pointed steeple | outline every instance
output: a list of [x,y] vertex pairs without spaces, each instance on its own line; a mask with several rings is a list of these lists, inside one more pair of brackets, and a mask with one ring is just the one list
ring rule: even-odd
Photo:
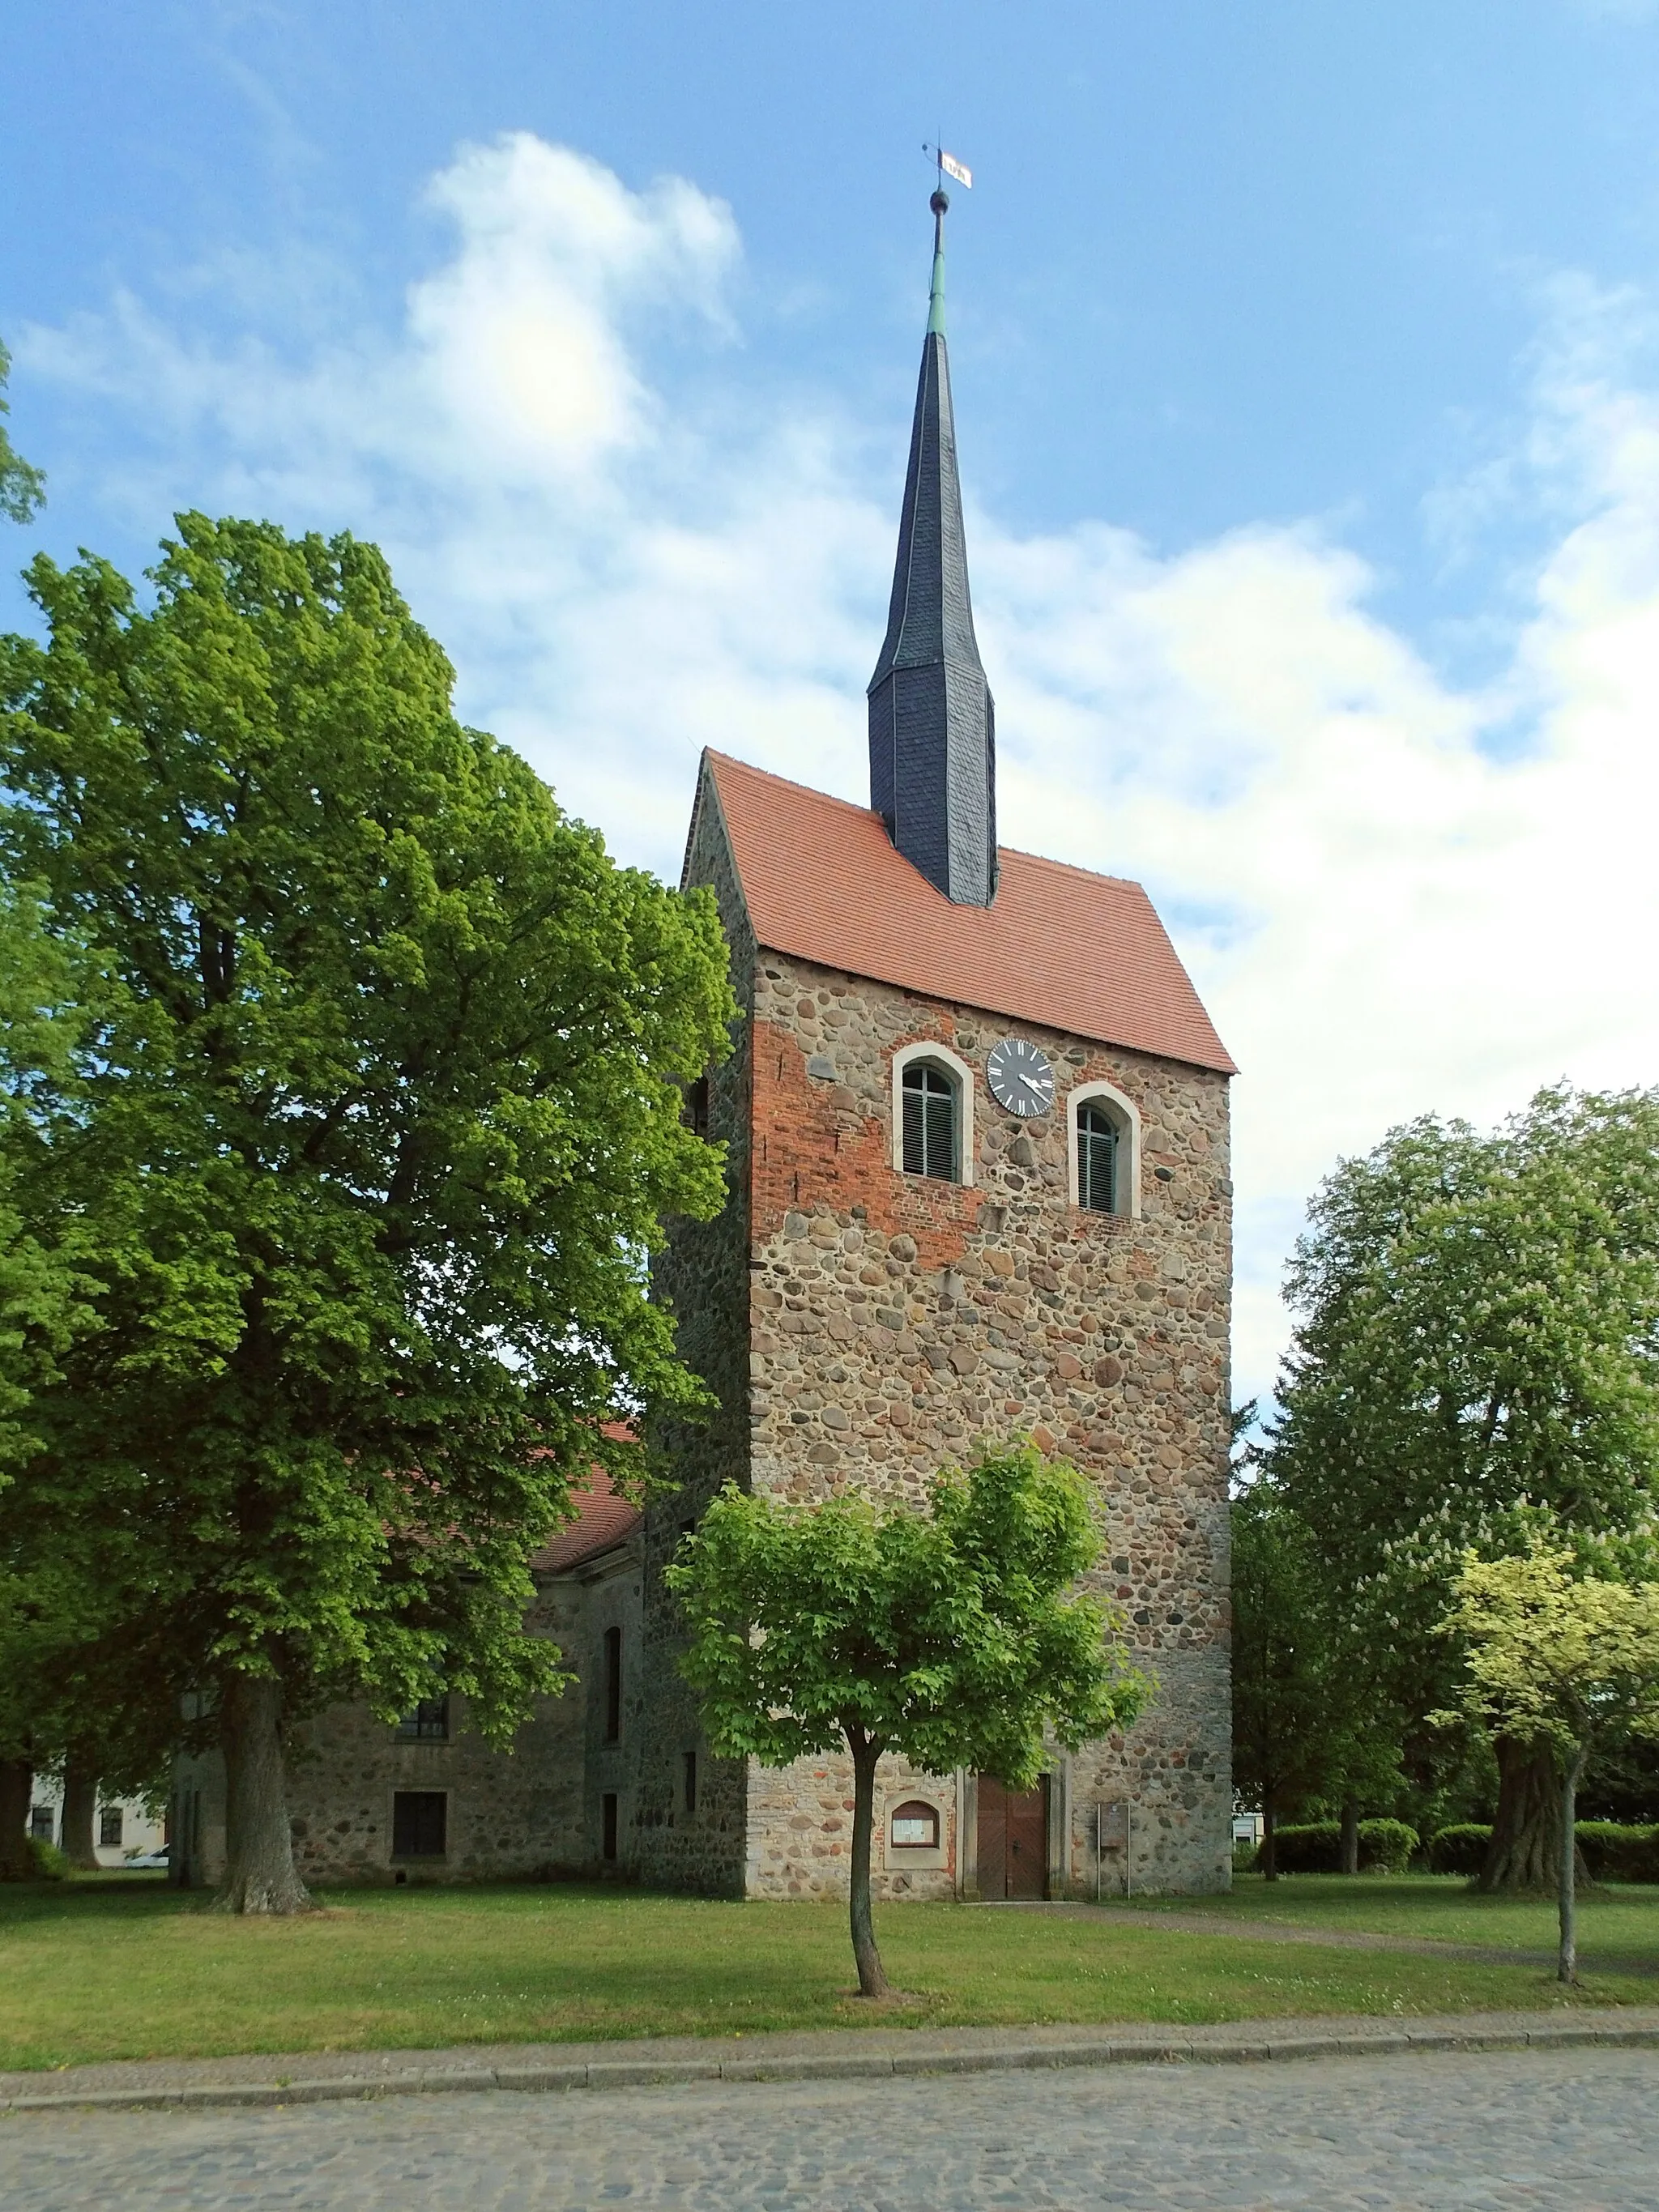
[[996,884],[994,704],[979,656],[972,619],[944,320],[944,217],[950,202],[942,189],[932,196],[935,235],[929,316],[922,353],[887,632],[868,690],[872,809],[880,813],[897,849],[953,902],[989,906]]

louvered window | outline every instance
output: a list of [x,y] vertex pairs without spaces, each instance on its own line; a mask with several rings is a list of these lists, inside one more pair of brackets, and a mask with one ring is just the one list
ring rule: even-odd
[[1083,1208],[1109,1213],[1116,1211],[1117,1157],[1119,1137],[1118,1127],[1106,1111],[1098,1106],[1085,1103],[1078,1111],[1079,1203]]
[[955,1083],[935,1066],[919,1062],[905,1066],[902,1076],[903,1114],[903,1158],[905,1172],[955,1182],[957,1178],[957,1091]]

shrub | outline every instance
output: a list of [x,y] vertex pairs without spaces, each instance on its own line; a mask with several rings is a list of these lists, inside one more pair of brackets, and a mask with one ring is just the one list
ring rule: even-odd
[[1634,1826],[1607,1821],[1583,1821],[1577,1824],[1577,1838],[1586,1867],[1593,1879],[1659,1883],[1659,1826]]
[[67,1878],[70,1869],[69,1858],[61,1849],[48,1840],[30,1837],[27,1840],[33,1880],[61,1881]]
[[1237,1874],[1254,1870],[1256,1864],[1256,1844],[1247,1838],[1238,1838],[1234,1841],[1232,1848],[1232,1871]]
[[[1659,1884],[1659,1827],[1591,1820],[1577,1823],[1576,1839],[1590,1878]],[[1492,1832],[1489,1824],[1467,1823],[1444,1827],[1435,1833],[1427,1845],[1426,1857],[1431,1872],[1474,1876],[1480,1873]]]
[[[1340,1825],[1333,1820],[1281,1826],[1276,1832],[1277,1864],[1280,1873],[1340,1872]],[[1365,1820],[1358,1824],[1359,1863],[1361,1871],[1404,1873],[1420,1841],[1417,1832],[1405,1823],[1390,1820]],[[1250,1863],[1260,1869],[1259,1851]]]
[[1428,1842],[1425,1855],[1430,1871],[1438,1874],[1454,1874],[1472,1877],[1479,1874],[1486,1858],[1492,1832],[1491,1824],[1462,1823],[1450,1825],[1437,1830]]

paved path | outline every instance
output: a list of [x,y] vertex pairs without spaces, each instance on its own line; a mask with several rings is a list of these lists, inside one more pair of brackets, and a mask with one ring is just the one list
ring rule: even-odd
[[250,2112],[37,2112],[0,2121],[0,2201],[9,2212],[100,2212],[127,2204],[185,2212],[1114,2212],[1178,2207],[1184,2212],[1651,2212],[1659,2200],[1659,2051],[1605,2050],[1300,2060],[1267,2067],[1142,2067],[1081,2072],[617,2089],[604,2098],[564,2094],[393,2099]]

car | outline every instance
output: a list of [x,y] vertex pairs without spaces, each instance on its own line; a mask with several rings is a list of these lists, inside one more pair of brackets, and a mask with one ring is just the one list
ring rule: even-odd
[[170,1847],[164,1845],[158,1849],[139,1853],[129,1857],[124,1863],[124,1870],[167,1870],[170,1863]]

